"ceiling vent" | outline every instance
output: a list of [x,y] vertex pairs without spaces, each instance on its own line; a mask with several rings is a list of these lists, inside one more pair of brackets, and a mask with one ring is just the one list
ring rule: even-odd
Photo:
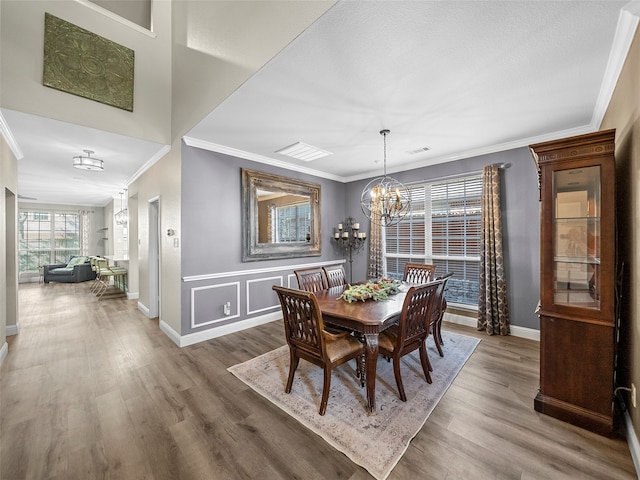
[[276,153],[291,157],[305,161],[312,161],[332,154],[331,153],[309,145],[299,142],[296,143],[276,151]]
[[430,147],[422,147],[417,149],[409,151],[408,152],[409,154],[414,155],[422,153],[430,150]]

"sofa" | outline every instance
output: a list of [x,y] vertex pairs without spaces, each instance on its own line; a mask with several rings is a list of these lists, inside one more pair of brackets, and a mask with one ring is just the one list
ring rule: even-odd
[[68,283],[77,283],[92,280],[96,278],[96,274],[92,268],[90,262],[89,257],[83,256],[72,256],[67,264],[44,265],[43,277],[45,285],[51,282]]

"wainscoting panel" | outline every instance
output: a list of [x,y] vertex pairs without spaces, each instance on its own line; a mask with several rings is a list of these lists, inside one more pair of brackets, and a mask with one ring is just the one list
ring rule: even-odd
[[182,290],[183,294],[181,332],[169,330],[168,325],[164,325],[163,330],[177,345],[186,346],[264,323],[281,319],[282,315],[277,296],[272,289],[273,284],[292,288],[298,288],[294,270],[298,269],[343,264],[344,260],[327,261],[284,265],[274,267],[256,268],[238,271],[228,271],[183,277]]
[[262,312],[268,311],[272,311],[280,307],[276,294],[272,289],[273,284],[283,286],[283,278],[281,275],[253,280],[247,280],[246,285],[246,309],[247,315],[251,315]]
[[194,287],[191,290],[191,328],[206,326],[236,318],[240,317],[240,282],[232,282],[222,284]]

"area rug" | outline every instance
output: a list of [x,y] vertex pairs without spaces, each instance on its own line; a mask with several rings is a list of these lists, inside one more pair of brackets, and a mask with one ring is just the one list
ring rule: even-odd
[[355,360],[334,370],[326,415],[318,415],[323,381],[323,370],[303,360],[299,364],[290,395],[284,392],[289,368],[289,347],[284,346],[243,363],[231,367],[227,370],[349,457],[352,461],[366,469],[375,479],[382,480],[387,477],[407,449],[412,438],[418,433],[435,407],[475,349],[480,340],[467,336],[443,331],[445,357],[440,357],[435,348],[432,337],[428,338],[429,355],[433,368],[431,385],[425,382],[417,351],[402,360],[401,371],[407,402],[399,401],[391,362],[378,358],[376,385],[376,413],[370,416],[365,411],[366,393],[355,376]]

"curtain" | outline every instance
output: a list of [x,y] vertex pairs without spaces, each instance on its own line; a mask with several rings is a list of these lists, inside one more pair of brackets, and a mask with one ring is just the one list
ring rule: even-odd
[[80,249],[80,255],[87,256],[90,254],[89,249],[89,236],[91,229],[91,215],[95,211],[81,210],[79,211],[80,221],[81,234]]
[[481,214],[482,232],[480,266],[480,288],[477,330],[485,330],[488,335],[498,334],[507,336],[510,332],[506,282],[502,241],[500,201],[500,168],[496,165],[486,165],[483,170],[483,182]]

